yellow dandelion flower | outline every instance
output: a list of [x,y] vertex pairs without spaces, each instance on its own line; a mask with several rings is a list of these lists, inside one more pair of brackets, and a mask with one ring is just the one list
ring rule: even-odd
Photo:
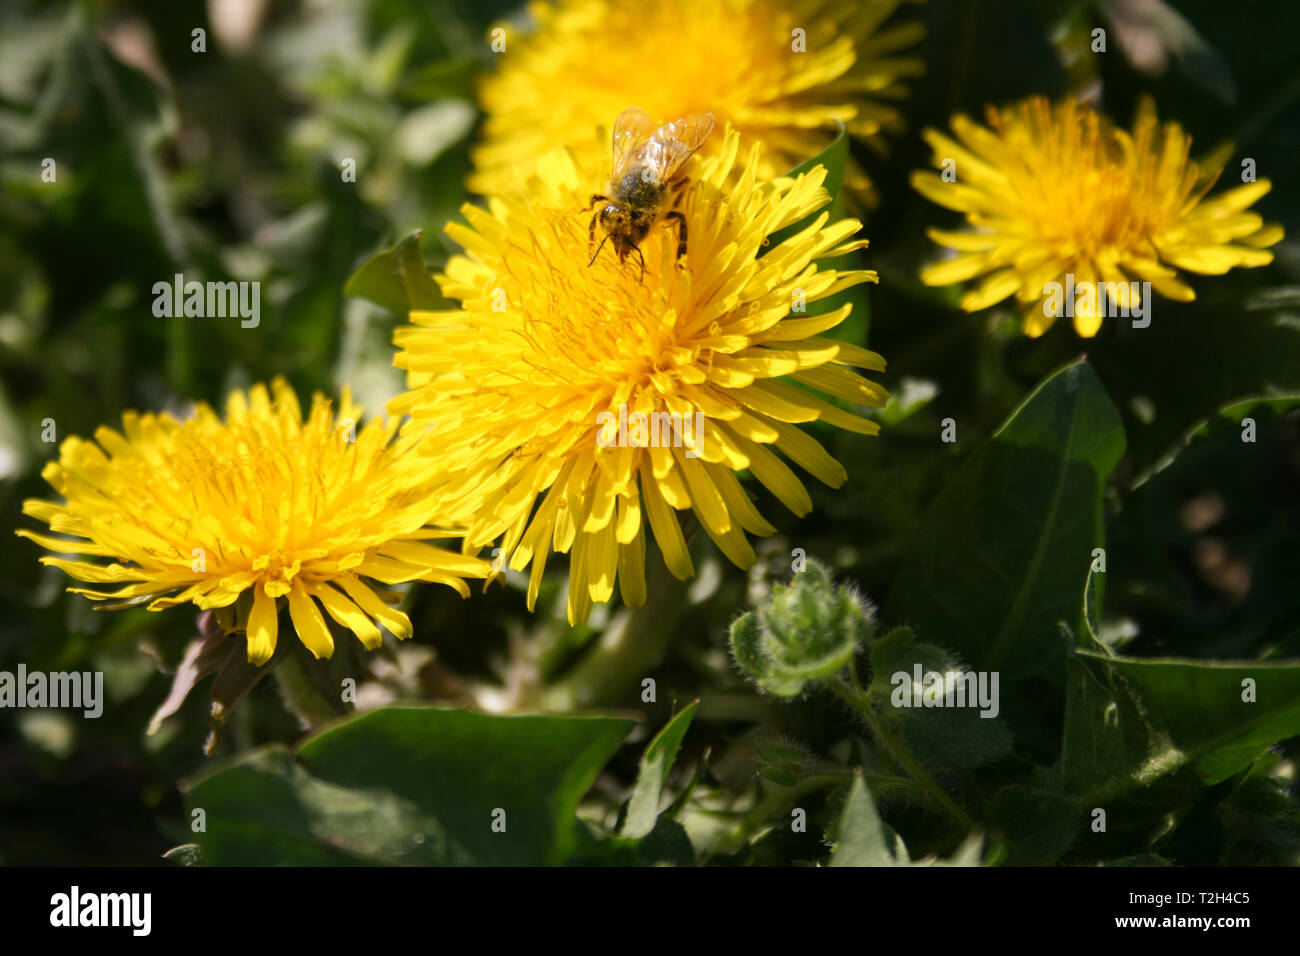
[[1089,290],[1073,309],[1075,330],[1084,338],[1096,334],[1108,301],[1113,313],[1141,307],[1139,280],[1161,295],[1180,301],[1192,301],[1195,292],[1179,278],[1178,269],[1201,274],[1222,274],[1233,268],[1263,266],[1274,258],[1266,249],[1284,237],[1280,225],[1268,224],[1248,208],[1271,189],[1268,180],[1247,183],[1207,198],[1222,165],[1203,169],[1189,159],[1190,140],[1177,123],[1158,124],[1153,105],[1144,101],[1131,134],[1083,104],[1068,100],[1054,107],[1039,96],[999,112],[989,108],[987,128],[959,114],[950,121],[957,140],[931,129],[924,132],[936,166],[956,172],[955,182],[925,170],[913,173],[912,186],[936,204],[964,213],[974,231],[928,230],[932,239],[960,254],[922,269],[921,279],[929,285],[944,285],[983,277],[980,284],[961,298],[962,309],[977,312],[1015,295],[1021,308],[1025,334],[1040,336],[1061,312],[1055,284]]
[[879,426],[815,394],[819,392],[859,405],[881,407],[888,394],[850,368],[884,370],[883,358],[858,346],[821,337],[849,316],[851,304],[813,316],[803,306],[875,277],[875,272],[830,270],[817,262],[865,247],[856,219],[830,223],[827,211],[764,252],[766,236],[811,216],[829,202],[823,166],[796,177],[760,183],[761,149],[757,144],[734,177],[741,136],[728,128],[720,154],[697,164],[682,205],[690,240],[679,262],[676,230],[661,222],[640,245],[646,265],[605,253],[589,265],[587,200],[599,180],[564,150],[544,157],[526,191],[490,200],[488,210],[464,206],[469,225],[450,224],[446,231],[467,250],[437,278],[445,295],[463,303],[459,311],[411,313],[413,324],[396,332],[397,366],[408,370],[410,390],[389,404],[391,414],[410,414],[415,426],[429,426],[426,448],[456,476],[445,486],[450,517],[465,524],[469,550],[502,538],[502,556],[517,571],[532,565],[527,600],[533,607],[549,551],[570,554],[569,622],[584,622],[593,603],[610,600],[616,581],[629,607],[644,603],[646,538],[653,534],[669,570],[681,580],[694,573],[678,513],[690,511],[728,559],[745,568],[756,559],[746,534],[773,534],[735,474],[746,469],[798,516],[812,509],[808,492],[780,454],[832,487],[846,481],[845,469],[799,425],[817,420],[867,435]]
[[[891,103],[907,94],[901,79],[920,75],[924,65],[918,58],[894,55],[924,36],[918,21],[886,25],[901,0],[565,0],[529,5],[537,30],[523,35],[507,28],[505,50],[498,55],[499,70],[481,85],[480,100],[487,116],[469,187],[486,196],[512,189],[541,155],[564,146],[578,150],[580,161],[592,163],[603,158],[591,133],[630,106],[639,106],[659,122],[712,111],[722,129],[728,122],[741,133],[743,152],[757,139],[768,147],[759,169],[759,178],[770,179],[820,151],[838,131],[837,120],[879,152],[884,136],[902,129],[902,116]],[[870,200],[869,179],[856,162],[846,170],[846,187]],[[705,145],[705,155],[716,155],[719,143]]]
[[201,609],[227,608],[250,591],[246,628],[249,661],[260,665],[271,658],[277,643],[277,598],[286,598],[293,625],[302,643],[318,658],[332,656],[333,640],[320,608],[372,650],[381,643],[380,624],[402,639],[412,634],[406,614],[387,605],[365,579],[392,584],[419,579],[447,584],[468,596],[464,576],[485,577],[487,562],[427,544],[448,533],[428,526],[427,461],[412,453],[417,434],[392,440],[398,424],[374,421],[357,430],[360,413],[345,390],[336,420],[328,400],[317,394],[306,421],[291,386],[280,379],[227,397],[225,422],[205,403],[184,423],[164,414],[126,412],[122,432],[100,426],[92,441],[69,437],[41,474],[66,502],[27,499],[22,510],[70,540],[24,530],[16,532],[52,552],[113,559],[108,564],[46,556],[40,559],[84,583],[125,585],[115,592],[69,588],[93,600],[124,601],[157,610],[191,601]]

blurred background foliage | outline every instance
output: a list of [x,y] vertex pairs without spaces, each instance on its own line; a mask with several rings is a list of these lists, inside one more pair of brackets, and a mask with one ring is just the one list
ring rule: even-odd
[[[1300,427],[1287,395],[1300,393],[1300,62],[1300,20],[1270,1],[1180,0],[1178,16],[1135,28],[1122,0],[929,0],[903,12],[926,22],[925,73],[904,105],[910,126],[886,158],[864,155],[883,200],[867,217],[867,264],[882,275],[852,333],[888,358],[892,402],[879,440],[814,429],[852,476],[840,492],[809,483],[816,509],[802,521],[766,507],[780,534],[758,543],[763,560],[748,575],[696,547],[697,579],[679,586],[653,557],[648,607],[598,609],[584,629],[565,626],[561,580],[549,575],[536,616],[527,614],[517,579],[464,602],[438,588],[409,593],[416,639],[364,661],[363,705],[414,697],[496,709],[617,707],[647,713],[633,740],[667,720],[673,701],[701,699],[682,765],[712,756],[697,799],[725,809],[757,793],[754,744],[777,736],[841,764],[853,762],[849,714],[820,697],[780,705],[755,695],[728,661],[726,626],[771,581],[787,578],[792,548],[817,556],[879,603],[892,590],[909,533],[951,474],[1049,372],[1085,352],[1122,419],[1128,446],[1104,496],[1109,566],[1102,624],[1127,654],[1233,658],[1300,656]],[[476,126],[475,78],[492,67],[488,26],[524,12],[501,0],[9,2],[0,9],[0,528],[24,527],[20,501],[49,492],[38,473],[58,447],[41,439],[50,418],[60,439],[115,422],[126,408],[173,410],[280,373],[304,395],[348,385],[372,414],[400,387],[389,342],[401,317],[342,292],[348,278],[366,259],[420,228],[426,266],[435,272],[456,248],[440,231],[469,197],[463,185]],[[959,313],[956,290],[922,287],[916,269],[935,253],[923,231],[947,216],[907,188],[907,173],[927,164],[918,129],[1035,93],[1088,95],[1125,124],[1143,93],[1192,134],[1197,153],[1235,140],[1229,176],[1248,155],[1274,188],[1256,208],[1288,231],[1273,266],[1195,281],[1196,303],[1160,301],[1150,330],[1108,320],[1096,340],[1080,341],[1063,321],[1039,341],[1021,338],[1010,315]],[[152,737],[144,732],[197,625],[189,611],[94,613],[26,540],[0,534],[0,669],[104,670],[109,701],[104,718],[89,722],[59,711],[0,711],[0,863],[149,863],[189,836],[177,782],[205,768],[206,698],[197,693]],[[1179,846],[1184,862],[1294,862],[1293,803],[1251,779],[1216,818],[1217,843]],[[236,320],[153,317],[151,287],[180,271],[189,279],[261,281],[261,326],[247,330]],[[253,689],[228,726],[222,752],[299,737],[300,729],[267,680]],[[821,835],[845,799],[843,789],[805,798],[820,826],[760,840],[749,859],[778,862],[822,857]],[[592,800],[613,802],[636,776],[637,756],[624,747],[598,778]],[[1248,412],[1259,422],[1256,444],[1242,445],[1239,421]],[[1108,29],[1108,53],[1088,54],[1089,32]],[[938,442],[941,419],[959,423],[956,444]],[[641,701],[640,679],[654,674],[658,702]],[[57,161],[57,181],[41,180],[44,158]],[[345,158],[356,160],[356,183],[339,174]],[[194,52],[193,29],[206,30],[206,51]]]

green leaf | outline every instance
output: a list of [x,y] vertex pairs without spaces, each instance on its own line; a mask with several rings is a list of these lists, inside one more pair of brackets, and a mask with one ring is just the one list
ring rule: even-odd
[[863,777],[858,774],[853,780],[846,803],[837,824],[837,838],[830,862],[831,866],[895,866],[909,863],[909,858],[906,849],[897,835],[887,828],[879,816],[873,799]]
[[564,862],[577,846],[575,807],[592,782],[632,727],[630,720],[610,717],[540,716],[497,716],[411,705],[388,707],[347,719],[309,738],[294,754],[282,746],[264,747],[181,786],[190,808],[205,810],[206,831],[198,835],[204,862],[210,865],[421,864],[432,865],[550,865]]
[[1205,419],[1196,423],[1184,438],[1166,453],[1131,484],[1133,488],[1139,487],[1174,463],[1183,451],[1204,440],[1218,438],[1230,434],[1240,444],[1250,444],[1242,439],[1249,418],[1258,425],[1257,419],[1262,415],[1270,417],[1282,414],[1300,405],[1300,391],[1276,396],[1256,397],[1230,403]]
[[1083,817],[1082,812],[1069,798],[1051,791],[1031,790],[1019,785],[1014,785],[997,792],[988,815],[990,825],[1004,835],[1009,845],[1005,863],[1009,865],[1038,866],[1055,863],[1077,837]]
[[648,836],[655,827],[659,815],[658,809],[663,790],[683,739],[699,704],[697,699],[679,712],[664,726],[647,747],[641,761],[637,781],[630,799],[624,824],[620,832],[623,837],[637,838]]
[[931,861],[929,859],[913,862],[911,866],[968,867],[978,867],[983,865],[984,853],[984,838],[979,832],[973,832],[964,839],[949,858]]
[[426,269],[420,246],[421,231],[417,230],[391,249],[372,257],[354,272],[344,287],[344,294],[373,302],[395,314],[404,316],[414,309],[436,308],[443,300],[440,290]]
[[[1081,650],[1072,666],[1074,695],[1067,706],[1067,721],[1061,768],[1062,788],[1086,794],[1087,799],[1103,799],[1150,783],[1153,779],[1188,767],[1206,787],[1227,779],[1247,767],[1275,743],[1300,735],[1300,661],[1202,661],[1172,658],[1128,658]],[[1244,700],[1247,679],[1254,682],[1255,701]]]
[[[1230,841],[1250,840],[1289,855],[1300,850],[1300,799],[1292,795],[1291,765],[1279,754],[1271,753],[1253,764],[1250,770],[1242,775],[1231,794],[1224,802],[1221,809],[1222,823]],[[1215,862],[1230,863],[1230,857]]]
[[[1136,481],[1137,490],[1126,497],[1113,536],[1126,545],[1112,569],[1120,571],[1126,614],[1136,614],[1149,631],[1153,615],[1177,627],[1180,653],[1200,658],[1235,659],[1300,656],[1300,590],[1293,585],[1300,576],[1300,552],[1296,532],[1300,518],[1300,499],[1284,491],[1295,483],[1288,473],[1300,395],[1248,400],[1228,406],[1193,430],[1179,447]],[[1201,568],[1202,548],[1220,548],[1227,557],[1221,568]]]
[[[1270,746],[1300,734],[1300,661],[1205,661],[1169,658],[1130,658],[1113,655],[1099,642],[1091,574],[1082,615],[1081,648],[1069,657],[1064,737],[1059,763],[1034,775],[1035,787],[1056,792],[1082,810],[1106,809],[1110,832],[1095,833],[1104,855],[1138,840],[1149,843],[1178,824],[1205,791],[1256,764]],[[1254,701],[1245,700],[1247,679],[1253,682]]]
[[760,775],[780,786],[793,787],[809,772],[810,756],[807,750],[792,740],[779,737],[755,740],[754,746],[756,767]]
[[174,847],[163,854],[163,858],[181,866],[198,866],[202,864],[202,859],[199,844],[195,843],[188,843]]
[[[1125,445],[1118,415],[1089,365],[1077,360],[1050,376],[1014,411],[1008,421],[959,469],[924,516],[910,543],[888,606],[894,618],[905,620],[928,639],[952,648],[976,669],[1002,671],[1002,684],[1033,675],[1059,680],[1065,648],[1059,637],[1058,621],[1077,621],[1080,589],[1103,537],[1102,490]],[[964,423],[957,421],[958,440]]]
[[1155,462],[1184,443],[1188,433],[1226,407],[1243,401],[1300,393],[1300,324],[1287,309],[1251,310],[1232,299],[1213,300],[1213,288],[1206,289],[1205,300],[1182,304],[1155,297],[1150,328],[1132,329],[1121,319],[1112,336],[1099,337],[1089,355],[1122,413],[1135,472],[1144,472]]
[[579,846],[568,862],[576,866],[695,866],[695,850],[684,826],[666,813],[658,817],[650,833],[640,838],[612,835],[586,821],[580,821]]
[[687,832],[682,824],[665,816],[658,818],[651,832],[638,842],[636,849],[638,862],[642,865],[658,865],[691,866],[695,865],[695,853]]
[[[849,155],[849,134],[841,122],[838,135],[819,154],[797,165],[783,175],[793,178],[810,172],[818,166],[824,166],[827,172],[823,185],[833,201],[838,197]],[[804,218],[769,235],[765,251],[770,251],[788,238],[809,227],[828,207],[821,207]]]

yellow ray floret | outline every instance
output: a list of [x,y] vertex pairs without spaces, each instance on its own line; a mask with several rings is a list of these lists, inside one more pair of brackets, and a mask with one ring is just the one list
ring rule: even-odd
[[[819,315],[811,304],[877,276],[866,270],[838,271],[819,261],[865,247],[855,219],[829,223],[823,166],[796,178],[759,182],[760,148],[735,169],[741,136],[728,128],[721,153],[690,168],[694,180],[682,204],[690,242],[678,261],[676,229],[661,221],[641,244],[646,266],[607,253],[590,264],[587,200],[601,177],[563,151],[547,156],[525,190],[463,210],[470,224],[447,227],[468,253],[453,258],[439,279],[444,294],[463,303],[458,311],[412,313],[413,326],[397,330],[398,366],[407,370],[410,390],[389,404],[391,414],[410,414],[441,474],[439,486],[449,519],[464,525],[471,551],[501,538],[502,557],[515,569],[531,568],[529,604],[535,601],[549,552],[570,554],[569,620],[584,622],[593,602],[608,601],[617,583],[628,606],[644,603],[646,538],[653,535],[671,572],[681,579],[694,573],[678,514],[689,511],[725,555],[743,568],[756,558],[746,534],[773,533],[735,473],[745,470],[799,516],[812,508],[808,494],[787,459],[832,487],[845,482],[845,470],[799,425],[817,420],[872,435],[878,425],[825,397],[843,400],[852,408],[882,406],[888,394],[852,369],[884,370],[880,355],[822,335],[849,316],[850,304]],[[811,216],[813,223],[774,244],[766,237]]]
[[394,440],[397,424],[377,420],[359,428],[360,412],[345,389],[336,418],[329,402],[318,394],[305,421],[293,389],[278,378],[269,389],[260,384],[227,397],[225,421],[204,403],[183,423],[166,414],[126,412],[122,432],[102,426],[90,442],[74,436],[61,443],[59,459],[46,464],[42,475],[65,500],[62,504],[35,499],[24,502],[24,511],[67,539],[23,530],[16,532],[53,552],[111,559],[105,563],[46,556],[40,559],[84,583],[122,585],[116,590],[68,589],[94,600],[125,601],[157,610],[192,601],[200,609],[225,608],[242,601],[249,660],[260,665],[271,658],[277,643],[278,599],[284,598],[297,636],[316,657],[330,657],[334,648],[327,617],[353,632],[371,650],[381,643],[380,624],[402,639],[412,634],[408,617],[384,602],[366,579],[391,584],[420,579],[444,583],[468,595],[464,577],[485,577],[489,566],[483,561],[425,543],[450,534],[430,524],[433,506],[428,487],[429,462],[414,453],[415,433]]
[[1192,301],[1195,292],[1179,278],[1178,270],[1217,276],[1233,268],[1268,265],[1274,256],[1266,248],[1283,239],[1283,230],[1248,209],[1271,188],[1265,178],[1208,195],[1222,169],[1222,160],[1201,166],[1190,160],[1190,139],[1176,122],[1158,123],[1152,103],[1144,101],[1130,134],[1084,104],[1069,100],[1054,106],[1037,96],[1001,112],[990,108],[986,128],[959,114],[950,121],[956,139],[934,130],[924,132],[936,166],[951,171],[948,177],[923,170],[913,173],[912,185],[931,201],[964,214],[973,231],[930,230],[931,239],[958,254],[922,269],[921,279],[932,286],[979,280],[960,300],[963,310],[979,311],[1015,295],[1028,336],[1042,335],[1060,313],[1059,285],[1088,291],[1072,309],[1077,333],[1088,338],[1098,331],[1104,314],[1102,289],[1114,297],[1111,306],[1128,310],[1142,307],[1136,291],[1146,282],[1152,291],[1178,301]]
[[[591,135],[629,106],[640,106],[661,123],[696,113],[713,112],[721,129],[729,123],[740,132],[742,155],[758,140],[768,148],[758,167],[760,178],[771,178],[818,152],[835,136],[839,122],[878,152],[884,149],[885,134],[902,130],[902,116],[894,104],[907,93],[902,80],[922,73],[923,61],[903,53],[924,35],[916,18],[893,17],[899,0],[563,0],[529,5],[536,28],[525,32],[504,24],[505,46],[494,59],[498,70],[483,83],[479,94],[486,117],[483,142],[475,151],[471,189],[485,195],[498,194],[514,187],[518,168],[532,169],[537,158],[556,148],[573,147],[584,164],[604,159],[609,141],[597,143]],[[869,200],[871,183],[856,162],[847,170],[846,187]],[[718,143],[705,145],[705,156],[717,154]]]

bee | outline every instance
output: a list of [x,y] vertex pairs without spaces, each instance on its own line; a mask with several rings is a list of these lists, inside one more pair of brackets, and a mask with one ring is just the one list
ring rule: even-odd
[[634,250],[640,259],[642,279],[645,263],[639,245],[653,226],[662,220],[676,221],[679,233],[677,259],[686,251],[688,236],[685,216],[678,208],[690,178],[680,174],[687,160],[702,146],[714,129],[714,116],[710,113],[691,115],[657,127],[644,110],[633,106],[623,111],[615,121],[612,139],[613,163],[607,194],[593,194],[587,208],[597,207],[589,224],[589,248],[595,244],[595,230],[598,222],[605,234],[589,260],[588,266],[594,263],[606,241],[612,241],[621,263]]

